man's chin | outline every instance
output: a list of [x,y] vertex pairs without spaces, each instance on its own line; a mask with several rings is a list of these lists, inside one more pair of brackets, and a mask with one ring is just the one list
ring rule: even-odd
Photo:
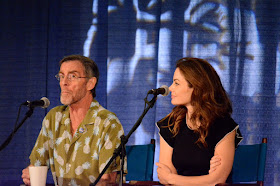
[[72,103],[72,99],[62,98],[61,96],[60,100],[63,105],[70,105]]

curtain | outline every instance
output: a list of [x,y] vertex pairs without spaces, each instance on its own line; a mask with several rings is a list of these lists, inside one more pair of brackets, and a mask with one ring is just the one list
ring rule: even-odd
[[[147,95],[148,90],[171,84],[177,60],[183,57],[195,57],[207,59],[220,75],[223,84],[232,101],[233,107],[233,118],[239,125],[244,138],[242,144],[259,143],[263,137],[268,137],[268,147],[265,178],[265,185],[280,185],[280,137],[279,109],[280,105],[279,88],[280,79],[279,18],[280,1],[230,0],[113,0],[105,1],[101,0],[59,1],[52,0],[32,1],[9,0],[0,2],[0,19],[1,23],[0,36],[0,53],[1,61],[0,76],[1,80],[0,97],[1,104],[0,109],[0,143],[3,143],[14,128],[20,103],[39,99],[45,96],[52,102],[48,109],[36,108],[33,114],[16,133],[8,146],[0,152],[0,183],[21,183],[21,170],[29,164],[28,157],[33,147],[40,129],[43,118],[49,110],[59,104],[59,85],[54,76],[59,70],[58,61],[68,54],[81,54],[92,58],[98,65],[101,74],[97,89],[97,100],[105,107],[117,114],[127,134],[141,115],[145,105],[144,99]],[[158,162],[159,144],[158,130],[155,123],[169,113],[173,107],[170,102],[170,95],[166,97],[159,95],[154,107],[150,109],[137,129],[129,139],[128,144],[143,144],[150,143],[150,139],[156,139],[156,151],[155,162]],[[19,120],[23,118],[28,108],[22,108]],[[156,167],[154,167],[154,179],[157,180]],[[50,173],[47,181],[52,182]]]

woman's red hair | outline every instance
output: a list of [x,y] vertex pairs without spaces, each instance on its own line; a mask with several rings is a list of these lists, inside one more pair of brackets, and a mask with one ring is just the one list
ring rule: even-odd
[[[196,126],[195,132],[199,133],[199,138],[196,142],[201,142],[204,146],[208,146],[205,140],[208,134],[209,127],[215,119],[219,117],[230,116],[232,112],[232,107],[231,102],[226,92],[223,87],[220,79],[217,73],[213,67],[205,60],[197,58],[183,58],[178,60],[176,66],[184,77],[187,82],[188,82],[189,86],[193,88],[193,92],[191,98],[191,103],[194,109],[190,120],[195,124],[199,122],[201,126]],[[168,127],[174,126],[171,132],[176,136],[180,129],[180,125],[185,118],[186,117],[187,109],[185,106],[175,106],[171,112],[163,119],[169,117]],[[185,124],[185,120],[183,123]]]

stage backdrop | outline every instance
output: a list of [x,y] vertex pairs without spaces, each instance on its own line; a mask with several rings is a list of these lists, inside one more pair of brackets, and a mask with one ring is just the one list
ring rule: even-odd
[[[0,152],[0,183],[21,183],[21,170],[29,164],[28,158],[36,139],[41,126],[41,122],[48,110],[59,104],[59,88],[58,83],[54,76],[59,71],[58,61],[66,55],[75,54],[82,54],[95,60],[99,67],[101,75],[97,90],[97,99],[103,106],[116,113],[122,123],[127,134],[140,116],[144,108],[144,99],[148,90],[171,84],[176,60],[186,56],[203,58],[209,61],[220,75],[222,82],[232,101],[234,110],[233,117],[239,125],[244,138],[242,144],[259,143],[263,137],[268,137],[268,147],[265,180],[266,185],[280,185],[280,129],[279,116],[280,99],[279,92],[280,74],[279,23],[280,6],[279,1],[256,0],[210,0],[108,0],[82,0],[78,1],[34,0],[27,1],[17,0],[2,1],[0,3],[0,21],[1,25],[0,34],[0,104],[0,143],[2,144],[12,131],[16,121],[19,105],[26,100],[36,100],[46,96],[51,102],[50,108],[46,109],[36,108],[33,114],[16,133],[8,146]],[[156,151],[155,162],[158,161],[159,140],[158,131],[155,123],[171,111],[170,95],[166,97],[159,96],[156,105],[148,112],[140,126],[130,138],[128,144],[144,144],[149,143],[151,138],[156,139]],[[24,107],[21,111],[19,122],[24,116],[28,109]],[[154,179],[157,180],[156,170],[154,170]],[[53,182],[49,174],[48,182]]]

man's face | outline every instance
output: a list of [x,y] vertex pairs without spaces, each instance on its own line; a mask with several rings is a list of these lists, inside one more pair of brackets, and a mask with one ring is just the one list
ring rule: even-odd
[[[61,94],[60,99],[62,104],[67,105],[68,105],[79,102],[82,99],[88,94],[91,92],[87,89],[87,83],[88,79],[86,78],[76,78],[79,77],[86,77],[85,70],[85,69],[81,62],[76,60],[72,60],[74,61],[69,61],[63,62],[60,68],[59,74],[60,78],[61,76],[60,81]],[[69,79],[68,78],[68,77],[73,77]]]

